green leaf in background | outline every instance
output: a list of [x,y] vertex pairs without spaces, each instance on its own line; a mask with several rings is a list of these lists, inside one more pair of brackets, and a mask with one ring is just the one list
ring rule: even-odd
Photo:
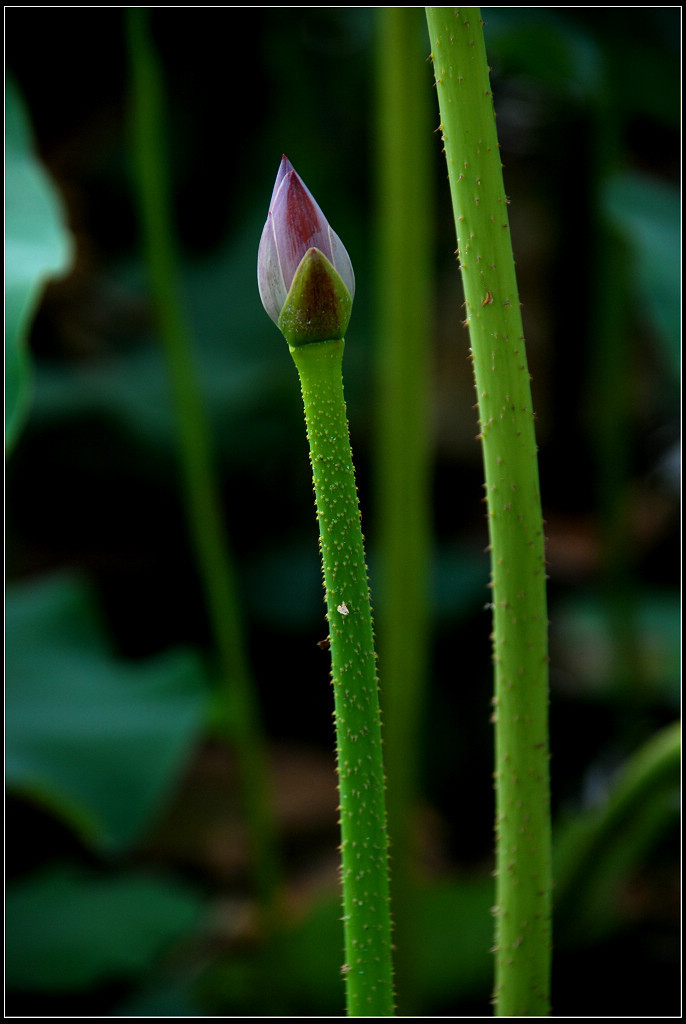
[[599,797],[581,812],[564,816],[558,826],[555,845],[556,913],[559,942],[588,942],[589,938],[605,935],[628,917],[630,906],[620,895],[628,880],[642,868],[647,871],[652,850],[667,837],[677,838],[680,821],[681,724],[678,720],[653,735],[627,758]]
[[[555,613],[555,630],[558,646],[558,661],[567,677],[573,681],[577,693],[625,696],[617,684],[613,669],[613,650],[612,637],[608,635],[605,603],[596,596],[589,593],[581,593],[558,603]],[[666,591],[653,591],[645,589],[636,608],[635,627],[641,650],[640,670],[644,698],[654,700],[658,706],[679,711],[681,696],[681,605],[679,595]]]
[[9,787],[43,803],[66,818],[96,848],[120,849],[136,839],[159,811],[202,728],[209,687],[200,660],[191,651],[173,650],[143,662],[117,660],[111,655],[94,611],[93,596],[84,584],[72,578],[59,577],[9,588],[6,597],[6,780]]
[[[290,367],[279,344],[265,344],[264,314],[253,279],[256,242],[264,222],[261,209],[257,220],[249,217],[223,246],[202,260],[189,258],[181,266],[184,292],[194,333],[194,357],[201,380],[203,397],[220,458],[253,466],[266,458],[282,458],[281,453],[289,450],[290,433],[284,439],[284,421],[296,439],[300,437],[300,410],[292,398]],[[32,419],[46,425],[90,415],[112,418],[128,431],[168,455],[176,450],[176,437],[168,377],[157,336],[145,326],[126,324],[105,359],[90,359],[77,364],[55,360],[37,362]],[[136,261],[121,261],[110,267],[107,278],[132,307],[144,306],[148,300],[143,268]]]
[[5,139],[5,414],[6,448],[12,447],[28,409],[30,386],[30,370],[26,344],[29,328],[48,278],[66,270],[72,257],[72,241],[64,225],[64,215],[58,195],[48,176],[36,157],[28,118],[16,86],[10,78],[6,83]]
[[6,981],[8,988],[25,992],[42,991],[57,993],[88,988],[107,981],[135,979],[148,970],[169,945],[192,928],[199,918],[202,902],[189,888],[172,881],[135,874],[107,877],[83,872],[74,868],[58,866],[10,885],[6,901],[6,930],[7,936]]
[[[323,898],[309,907],[307,913],[281,933],[279,947],[269,946],[255,957],[232,957],[213,965],[199,982],[196,993],[207,1008],[208,1015],[247,1016],[342,1016],[344,1008],[344,994],[339,983],[343,956],[340,927],[340,898]],[[492,982],[492,933],[490,909],[493,903],[494,885],[492,876],[479,873],[449,879],[428,881],[419,886],[416,923],[418,938],[418,976],[423,1007],[439,1008],[460,1000],[487,1006]]]
[[602,52],[596,44],[590,31],[572,22],[555,10],[541,8],[487,7],[480,10],[487,28],[490,53],[495,53],[499,72],[505,71],[545,87],[545,95],[563,97],[584,102],[597,95],[602,86],[605,71]]
[[676,382],[681,382],[681,283],[680,196],[678,188],[667,183],[636,173],[625,173],[611,178],[606,184],[604,194],[605,213],[626,240],[631,252],[638,308],[643,305],[646,320],[654,326],[662,343],[667,367]]

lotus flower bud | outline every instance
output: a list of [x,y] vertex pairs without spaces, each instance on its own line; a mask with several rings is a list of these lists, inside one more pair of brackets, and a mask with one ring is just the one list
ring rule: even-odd
[[313,197],[284,155],[278,172],[258,252],[258,287],[264,308],[292,346],[343,338],[349,322],[355,286],[353,269],[346,249],[327,221]]

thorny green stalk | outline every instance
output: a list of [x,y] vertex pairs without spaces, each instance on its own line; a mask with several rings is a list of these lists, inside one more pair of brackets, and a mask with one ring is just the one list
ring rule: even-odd
[[343,390],[342,369],[343,339],[290,347],[300,378],[311,457],[323,567],[334,693],[340,814],[347,1012],[349,1016],[393,1016],[393,998],[385,791],[375,647],[365,556]]
[[391,881],[397,1005],[402,1016],[413,1013],[417,1002],[416,922],[418,887],[417,824],[420,747],[428,668],[430,529],[430,440],[429,411],[430,345],[432,310],[431,279],[433,205],[431,135],[433,113],[430,68],[425,59],[426,27],[422,8],[382,7],[377,10],[377,161],[377,367],[376,508],[379,590],[375,606],[377,645],[383,688],[385,765],[388,780],[387,803],[391,858]]
[[132,145],[143,242],[161,340],[171,380],[175,408],[182,477],[189,528],[206,599],[211,628],[217,654],[220,683],[217,712],[221,733],[236,746],[244,805],[252,849],[255,885],[265,924],[274,925],[278,871],[276,860],[274,826],[269,802],[265,745],[246,651],[232,556],[224,530],[210,436],[185,316],[180,297],[179,276],[164,139],[165,104],[162,77],[155,51],[149,38],[144,7],[127,10],[132,83]]
[[495,1011],[498,1016],[545,1016],[549,1014],[551,939],[551,856],[548,745],[548,663],[544,541],[530,385],[494,112],[479,8],[426,7],[444,145],[450,181],[478,401],[490,539],[493,624],[497,884]]

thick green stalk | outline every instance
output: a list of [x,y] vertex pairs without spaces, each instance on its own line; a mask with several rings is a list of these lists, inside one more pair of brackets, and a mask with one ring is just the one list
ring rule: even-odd
[[172,385],[184,494],[189,528],[206,599],[208,615],[217,652],[221,688],[218,703],[219,728],[237,747],[243,797],[252,845],[256,888],[265,917],[274,915],[277,877],[273,821],[269,806],[265,747],[246,650],[232,556],[224,530],[212,446],[187,323],[182,304],[164,137],[165,105],[161,69],[148,35],[145,8],[131,8],[127,11],[132,75],[132,143],[143,243],[161,341]]
[[404,1016],[416,1011],[417,968],[416,941],[418,769],[428,666],[428,575],[430,560],[430,450],[429,395],[432,301],[431,288],[432,219],[431,131],[433,112],[430,68],[425,60],[426,27],[422,8],[382,7],[377,11],[377,236],[377,366],[376,509],[379,592],[375,606],[377,645],[383,685],[385,767],[388,779],[387,807],[391,850],[391,884],[398,1011]]
[[458,249],[475,375],[485,473],[492,575],[493,651],[495,665],[496,819],[497,850],[496,951],[495,1010],[501,1016],[544,1016],[548,1014],[551,943],[551,857],[548,746],[548,664],[544,542],[530,385],[487,61],[479,8],[426,8],[458,241]]
[[360,517],[343,390],[342,369],[343,339],[289,347],[300,377],[313,476],[322,556],[334,693],[340,814],[343,900],[346,961],[345,968],[348,1016],[393,1016],[393,1003],[387,837],[379,699],[371,608]]

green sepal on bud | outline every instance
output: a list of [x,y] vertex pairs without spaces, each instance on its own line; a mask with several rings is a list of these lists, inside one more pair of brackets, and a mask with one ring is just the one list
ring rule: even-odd
[[319,249],[310,248],[300,262],[278,320],[278,326],[292,348],[314,342],[341,339],[345,336],[352,310],[352,298],[340,275]]

